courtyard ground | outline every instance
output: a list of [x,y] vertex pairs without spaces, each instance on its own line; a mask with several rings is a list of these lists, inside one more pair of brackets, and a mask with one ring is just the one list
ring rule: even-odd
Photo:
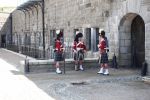
[[0,100],[150,100],[150,84],[147,84],[141,81],[140,72],[138,69],[129,69],[125,68],[115,69],[110,69],[110,76],[97,75],[96,73],[99,69],[93,69],[85,70],[84,72],[78,71],[79,72],[73,71],[67,71],[65,75],[64,74],[60,75],[56,75],[55,72],[39,73],[32,73],[24,75],[20,71],[15,68],[17,68],[20,61],[20,60],[24,60],[25,57],[3,49],[0,49],[0,81],[1,79],[0,86]]

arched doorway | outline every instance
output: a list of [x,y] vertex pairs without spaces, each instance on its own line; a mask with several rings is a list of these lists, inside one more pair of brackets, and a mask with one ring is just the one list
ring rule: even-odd
[[119,26],[119,62],[120,66],[137,67],[141,67],[143,62],[144,62],[145,58],[145,24],[141,16],[137,14],[133,13],[128,13],[130,14],[125,15],[122,19]]
[[2,35],[1,36],[1,45],[4,49],[6,46],[6,35],[4,34]]

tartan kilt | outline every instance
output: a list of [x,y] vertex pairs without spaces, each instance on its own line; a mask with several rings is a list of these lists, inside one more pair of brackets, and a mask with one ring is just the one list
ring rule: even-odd
[[75,61],[78,60],[78,56],[77,52],[74,52],[74,59]]
[[61,52],[57,52],[57,50],[54,54],[55,56],[54,57],[54,61],[63,61],[63,53]]
[[101,59],[100,63],[105,64],[109,62],[108,59],[108,54],[106,53],[102,53],[101,55]]
[[79,61],[82,60],[84,60],[84,55],[83,51],[78,51],[77,57]]
[[80,51],[79,51],[75,53],[74,54],[74,60],[76,61],[79,60],[77,61],[84,60],[84,53]]

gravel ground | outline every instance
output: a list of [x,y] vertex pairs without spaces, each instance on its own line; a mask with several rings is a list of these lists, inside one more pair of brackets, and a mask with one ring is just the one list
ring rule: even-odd
[[56,73],[33,73],[25,75],[18,71],[16,68],[19,62],[19,61],[24,59],[24,57],[19,56],[3,50],[0,50],[0,80],[1,78],[0,87],[0,100],[150,100],[150,84],[145,84],[145,83],[141,81],[141,78],[139,74],[140,71],[137,69],[124,69],[124,68],[116,70],[117,69],[110,69],[110,76],[97,75],[96,73],[99,69],[92,69],[83,71],[85,72],[78,71],[78,72],[74,71],[70,71],[65,74],[59,75],[54,74]]
[[68,71],[66,75],[57,75],[54,73],[33,74],[31,74],[27,75],[28,79],[32,80],[37,86],[43,90],[49,95],[56,99],[57,100],[150,100],[150,94],[149,96],[150,90],[150,85],[148,84],[146,84],[141,81],[141,77],[138,74],[138,70],[119,69],[119,70],[110,69],[110,72],[113,73],[109,76],[103,76],[95,74],[96,71],[98,71],[93,69],[83,72]]

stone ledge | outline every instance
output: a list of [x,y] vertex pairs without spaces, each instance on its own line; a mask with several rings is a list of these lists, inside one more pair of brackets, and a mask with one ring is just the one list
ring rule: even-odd
[[150,84],[150,76],[146,76],[148,77],[143,77],[142,80],[143,81]]
[[[35,60],[31,59],[33,60],[30,59],[28,65],[29,69],[32,74],[32,72],[36,73],[47,72],[51,72],[55,71],[55,64],[53,59],[47,60]],[[83,65],[85,69],[88,69],[98,67],[98,58],[85,58]],[[65,62],[66,70],[74,70],[74,60],[72,59],[66,59]],[[25,70],[25,61],[21,61],[20,64],[19,70],[24,73],[26,73]],[[60,62],[60,65],[63,70],[64,63],[62,62],[64,61]]]
[[[28,59],[29,63],[29,65],[41,65],[50,64],[54,64],[54,59],[46,60],[38,60],[32,59]],[[98,61],[98,58],[85,58],[84,62],[88,62],[89,63],[94,61],[94,62]],[[65,60],[66,64],[74,63],[73,62],[75,61],[72,59],[67,59]],[[21,66],[22,65],[25,65],[25,61],[20,61]]]

